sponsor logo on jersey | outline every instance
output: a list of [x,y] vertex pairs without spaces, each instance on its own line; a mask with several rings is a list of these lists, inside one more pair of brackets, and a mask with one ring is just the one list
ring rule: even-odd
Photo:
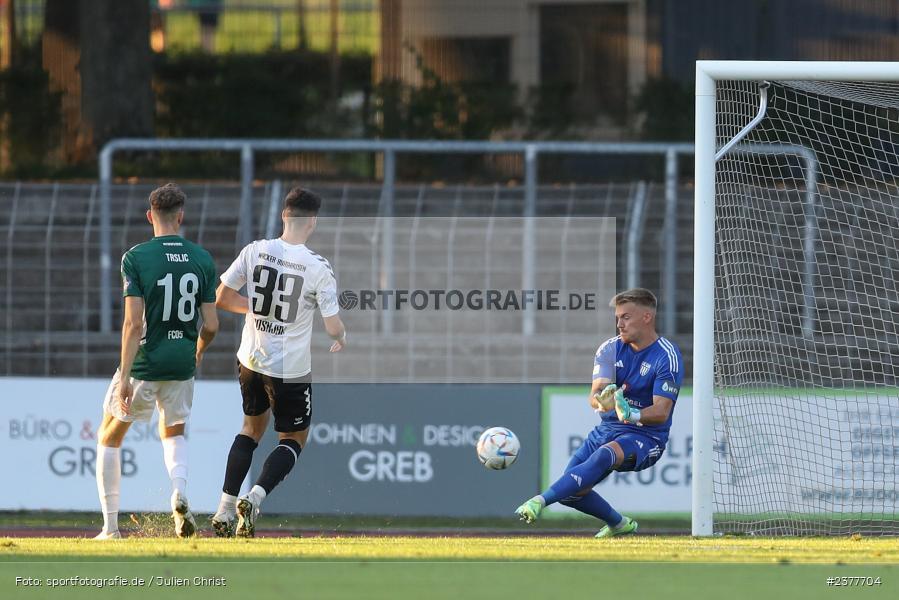
[[670,384],[666,381],[667,382],[663,382],[662,391],[673,394],[678,394],[679,390],[674,384]]
[[649,372],[651,368],[651,364],[645,361],[641,363],[641,364],[639,372],[641,376],[646,376]]
[[638,447],[642,449],[644,445],[642,441],[636,440],[635,442],[638,446]]
[[624,368],[624,365],[622,360],[619,360],[615,362],[615,367],[618,368]]

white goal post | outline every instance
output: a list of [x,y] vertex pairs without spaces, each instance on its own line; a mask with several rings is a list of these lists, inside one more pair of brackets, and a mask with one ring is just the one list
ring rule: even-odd
[[[899,534],[896,475],[899,452],[899,403],[896,399],[898,365],[890,279],[899,276],[899,251],[889,235],[899,236],[899,102],[899,62],[847,62],[696,61],[694,274],[692,534],[696,537],[728,532],[768,535]],[[799,176],[793,163],[752,149],[766,144],[791,144],[813,154],[821,169],[818,183]],[[821,206],[802,205],[802,194],[821,196]],[[768,453],[767,461],[751,462],[760,453]]]

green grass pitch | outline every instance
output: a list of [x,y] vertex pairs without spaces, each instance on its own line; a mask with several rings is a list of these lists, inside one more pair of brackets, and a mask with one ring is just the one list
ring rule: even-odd
[[[382,598],[477,598],[502,596],[517,599],[566,597],[695,599],[704,598],[758,598],[895,597],[899,584],[899,546],[894,539],[808,539],[655,537],[647,536],[600,541],[587,537],[314,537],[245,540],[137,538],[108,542],[66,538],[0,538],[0,598],[144,598],[162,596],[176,598]],[[52,578],[125,578],[129,586],[103,587],[60,585],[51,589]],[[827,586],[827,577],[879,577],[879,586]],[[26,585],[16,577],[38,579],[42,586]]]

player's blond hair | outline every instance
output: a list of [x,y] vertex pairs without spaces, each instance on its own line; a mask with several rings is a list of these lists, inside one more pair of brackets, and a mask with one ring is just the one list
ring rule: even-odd
[[650,290],[643,288],[633,288],[616,294],[611,300],[609,306],[613,308],[626,303],[631,303],[648,308],[654,311],[657,309],[657,298]]

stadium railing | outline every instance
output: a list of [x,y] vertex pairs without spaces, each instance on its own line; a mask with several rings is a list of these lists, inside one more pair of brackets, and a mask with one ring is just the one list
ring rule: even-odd
[[[422,147],[433,153],[441,144],[445,151],[479,152],[482,143],[448,143],[353,141],[302,141],[300,147],[333,151],[334,145],[352,152],[359,147],[382,155],[382,180],[363,183],[307,182],[325,197],[324,216],[489,216],[520,217],[525,215],[617,218],[619,286],[637,283],[662,292],[661,330],[689,349],[692,323],[691,289],[679,282],[689,281],[692,271],[692,249],[688,235],[692,228],[692,186],[677,182],[677,157],[692,151],[689,145],[595,144],[485,144],[502,152],[520,152],[529,175],[521,180],[490,185],[396,182],[396,155]],[[3,370],[6,375],[106,375],[105,357],[115,361],[120,301],[108,277],[115,281],[119,254],[147,237],[143,206],[152,184],[112,181],[112,146],[100,184],[53,184],[21,183],[0,185],[0,235],[6,240],[5,259],[0,261],[5,288],[0,300],[6,311],[2,322]],[[230,140],[231,148],[244,154],[241,183],[183,182],[191,202],[184,234],[211,249],[221,272],[246,240],[278,234],[278,206],[286,187],[280,181],[258,182],[254,176],[252,140]],[[537,180],[537,159],[543,150],[563,152],[573,147],[576,152],[596,151],[597,157],[622,150],[645,154],[649,160],[665,159],[664,182],[540,184]],[[234,368],[227,337],[236,335],[238,324],[226,321],[221,347],[214,348],[206,364],[206,375],[225,376]],[[771,148],[809,181],[815,181],[814,162],[801,160],[800,152]],[[526,324],[506,333],[534,343]],[[222,147],[216,140],[196,140],[200,147]],[[103,332],[104,304],[110,328]],[[106,225],[99,216],[107,211]]]
[[[556,154],[620,155],[625,154],[663,157],[665,162],[665,199],[663,235],[664,240],[661,294],[663,298],[662,321],[666,334],[672,335],[674,330],[676,298],[677,244],[677,177],[679,155],[693,152],[692,144],[676,143],[526,142],[363,140],[194,139],[118,139],[107,143],[101,151],[99,159],[101,260],[102,269],[100,302],[101,330],[106,333],[112,330],[112,290],[115,274],[110,237],[110,191],[112,184],[114,155],[120,151],[232,151],[241,153],[240,172],[241,190],[239,240],[245,244],[253,238],[252,183],[254,179],[254,153],[259,152],[365,152],[379,154],[383,159],[383,176],[380,197],[379,216],[393,217],[396,180],[396,154],[521,154],[524,160],[524,175],[522,217],[537,216],[538,161],[539,155]],[[628,282],[636,280],[639,267],[638,239],[628,244]],[[641,232],[641,213],[637,210],[630,221],[629,235],[635,239]],[[533,260],[525,257],[524,285],[533,278]],[[385,239],[389,282],[391,269],[389,237]],[[525,331],[533,332],[533,325],[525,322]]]
[[[98,220],[99,190],[97,184],[0,184],[0,237],[6,241],[0,271],[5,290],[0,297],[6,316],[0,323],[3,369],[7,375],[104,376],[116,361],[121,305],[116,284],[112,304],[114,331],[104,334],[99,327],[100,252]],[[641,282],[656,289],[660,278],[664,191],[659,182],[626,182],[538,187],[538,215],[556,217],[555,224],[569,220],[580,232],[590,221],[579,217],[616,217],[618,245],[622,248],[639,189],[645,189],[645,241],[641,248]],[[458,222],[459,239],[472,239],[478,221],[521,216],[523,192],[521,184],[461,185],[399,183],[395,188],[395,212],[398,222],[410,223],[420,214],[422,223],[435,216]],[[237,184],[179,182],[189,197],[183,234],[210,250],[221,273],[240,249],[238,237],[240,188]],[[311,181],[306,183],[325,198],[318,244],[332,243],[335,235],[348,236],[380,213],[381,185]],[[123,250],[146,239],[150,232],[144,215],[147,195],[159,182],[114,183],[111,190],[111,239],[115,264]],[[414,275],[398,247],[397,282],[412,275],[422,282],[479,288],[509,274],[493,270],[481,274],[450,271],[446,258],[431,250],[416,258]],[[271,237],[279,234],[279,203],[288,184],[277,181],[253,185],[254,237]],[[238,323],[223,315],[222,333],[204,363],[204,377],[229,376],[234,366],[233,351]],[[548,265],[570,274],[597,272],[596,258],[592,254],[555,252],[551,257],[541,253],[538,262],[539,278],[546,277]],[[337,270],[341,290],[367,286],[368,277],[354,271],[346,256],[328,254]],[[384,347],[396,348],[396,362],[408,360],[402,317],[394,334],[373,336]],[[514,347],[524,338],[520,321],[507,317],[493,330]],[[689,330],[689,288],[679,289],[677,331]],[[549,347],[541,334],[548,325],[538,318],[537,333],[526,342],[556,356],[565,350]],[[689,280],[688,235],[681,236],[678,280]],[[680,211],[678,227],[686,233],[690,229],[689,211]],[[688,207],[689,187],[678,188],[679,202]],[[473,344],[487,343],[484,334],[471,336]],[[619,255],[617,271],[623,274],[626,257]],[[361,342],[357,326],[356,346]]]

